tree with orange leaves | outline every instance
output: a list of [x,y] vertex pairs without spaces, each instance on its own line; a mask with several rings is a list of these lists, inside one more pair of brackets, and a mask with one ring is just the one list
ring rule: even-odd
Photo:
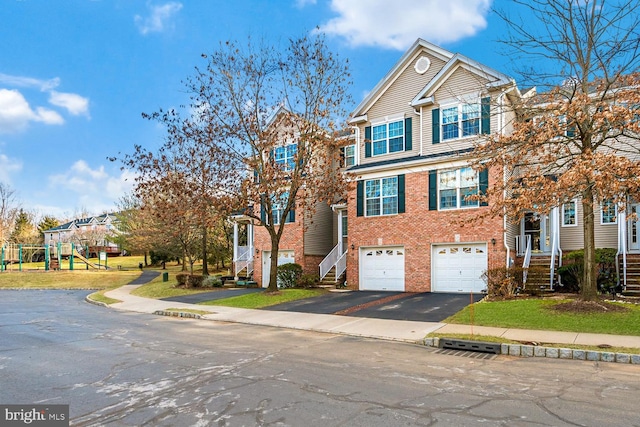
[[514,122],[507,124],[512,130],[489,136],[487,141],[477,146],[474,153],[483,167],[499,167],[505,171],[504,180],[488,191],[492,214],[501,215],[506,211],[513,220],[520,220],[527,211],[546,212],[576,198],[580,200],[584,217],[582,224],[584,239],[584,275],[581,288],[581,299],[590,300],[597,296],[597,280],[594,232],[594,204],[611,201],[624,209],[627,200],[640,195],[640,122],[639,118],[640,92],[639,56],[640,22],[633,1],[575,0],[516,0],[527,18],[520,20],[499,11],[512,32],[506,43],[512,49],[513,57],[535,58],[530,62],[538,68],[522,73],[526,80],[544,91],[533,96],[534,91],[527,91],[514,106],[516,114]]

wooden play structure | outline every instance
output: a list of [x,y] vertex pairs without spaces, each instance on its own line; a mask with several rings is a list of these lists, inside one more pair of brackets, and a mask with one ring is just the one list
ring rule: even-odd
[[68,270],[74,270],[75,259],[83,263],[87,269],[108,269],[106,252],[103,254],[97,254],[104,260],[104,264],[95,264],[88,260],[83,254],[89,254],[89,247],[76,246],[74,243],[66,243],[59,242],[49,245],[19,244],[6,244],[0,248],[0,272],[14,270],[23,271],[24,264],[40,263],[44,261],[44,271],[56,270],[60,270],[63,264],[63,260],[68,260]]

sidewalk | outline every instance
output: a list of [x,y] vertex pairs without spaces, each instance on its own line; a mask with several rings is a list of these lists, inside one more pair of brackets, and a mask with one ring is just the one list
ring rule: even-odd
[[640,337],[568,332],[529,330],[424,322],[353,317],[336,315],[245,309],[219,306],[206,306],[138,297],[130,294],[138,285],[127,285],[105,293],[106,296],[123,301],[109,306],[116,309],[144,313],[152,313],[169,309],[193,309],[213,312],[202,316],[203,319],[305,330],[349,335],[405,342],[421,343],[427,334],[434,332],[442,336],[449,334],[469,334],[494,336],[517,341],[550,344],[574,344],[595,346],[602,345],[621,347],[640,348]]

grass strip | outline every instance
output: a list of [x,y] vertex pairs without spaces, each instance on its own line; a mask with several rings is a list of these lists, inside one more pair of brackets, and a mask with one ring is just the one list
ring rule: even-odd
[[282,303],[318,296],[328,292],[323,289],[283,289],[276,293],[259,292],[232,297],[218,300],[201,302],[200,305],[226,306],[231,307],[253,309],[262,308]]
[[559,312],[552,309],[553,305],[569,301],[566,300],[531,299],[523,299],[519,300],[499,301],[482,301],[469,306],[443,321],[445,323],[511,328],[542,330],[640,336],[640,305],[617,302],[628,310],[604,313],[581,313]]

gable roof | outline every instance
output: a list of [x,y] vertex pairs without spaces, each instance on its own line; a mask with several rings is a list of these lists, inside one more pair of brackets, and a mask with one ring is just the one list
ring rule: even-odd
[[380,97],[395,80],[401,71],[406,67],[409,60],[423,50],[444,61],[445,65],[434,77],[411,101],[411,105],[415,107],[422,105],[427,105],[434,102],[432,95],[455,70],[462,67],[479,76],[488,80],[487,89],[498,87],[515,85],[515,80],[505,74],[484,65],[461,54],[448,51],[422,39],[417,39],[415,43],[410,47],[384,77],[353,111],[348,123],[352,124],[367,121],[366,112],[372,103]]
[[98,216],[94,217],[90,217],[75,219],[71,221],[52,228],[51,229],[43,230],[43,233],[50,232],[56,232],[70,230],[74,228],[74,227],[78,228],[92,224],[99,224],[107,222],[110,217],[112,221],[118,220],[114,214],[108,213]]
[[515,85],[515,80],[505,74],[486,66],[461,54],[456,53],[438,73],[434,77],[414,98],[410,104],[415,107],[428,104],[433,102],[433,95],[436,91],[457,68],[462,67],[471,72],[489,81],[486,85],[487,89],[499,87],[507,85]]
[[446,62],[448,62],[455,54],[420,38],[418,38],[414,43],[402,56],[383,78],[363,100],[355,109],[352,113],[352,117],[348,123],[356,123],[363,120],[358,120],[359,117],[366,113],[367,108],[372,101],[378,98],[380,94],[384,92],[395,79],[394,78],[406,65],[407,61],[417,54],[421,50],[425,49],[434,56]]

